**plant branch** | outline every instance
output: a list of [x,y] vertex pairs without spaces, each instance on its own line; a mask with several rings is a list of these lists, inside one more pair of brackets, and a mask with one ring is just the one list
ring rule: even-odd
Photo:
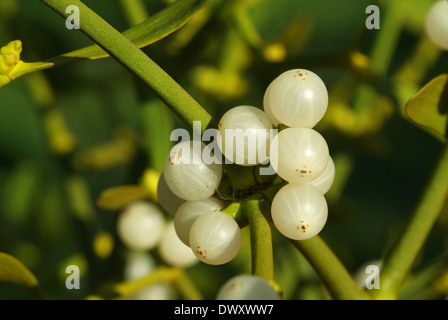
[[262,211],[262,201],[265,201],[259,193],[243,201],[242,206],[244,215],[249,222],[251,250],[252,274],[259,276],[270,282],[273,282],[274,276],[273,251],[272,244],[272,238],[270,226]]
[[448,144],[445,144],[435,169],[411,218],[401,237],[386,257],[384,263],[384,267],[381,273],[381,289],[378,294],[378,298],[396,298],[399,290],[407,274],[411,268],[417,256],[421,250],[447,198],[448,192]]
[[64,17],[70,16],[65,9],[70,5],[75,5],[79,8],[80,16],[80,29],[84,33],[132,73],[145,82],[162,101],[166,104],[186,123],[192,127],[193,121],[201,121],[201,128],[203,132],[209,125],[212,119],[210,115],[175,81],[159,66],[153,61],[142,51],[129,40],[79,0],[40,0],[45,4]]
[[340,300],[366,300],[371,298],[365,291],[361,290],[341,262],[333,252],[318,235],[307,240],[295,241],[291,241],[294,246],[302,253],[309,262],[333,298]]

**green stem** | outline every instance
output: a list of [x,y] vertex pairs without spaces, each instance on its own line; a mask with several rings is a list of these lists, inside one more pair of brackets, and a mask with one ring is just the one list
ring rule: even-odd
[[448,143],[444,147],[435,169],[411,218],[401,237],[386,257],[384,263],[384,267],[381,273],[381,289],[377,296],[382,299],[396,298],[399,290],[407,274],[411,268],[417,256],[421,250],[448,196]]
[[242,203],[238,201],[234,201],[221,210],[221,212],[228,214],[230,216],[236,221],[240,228],[246,227],[248,225],[248,221],[247,221],[245,216],[244,216],[241,204]]
[[45,4],[64,17],[70,16],[66,12],[66,8],[70,5],[76,5],[79,9],[81,19],[80,24],[81,31],[101,47],[127,69],[146,83],[162,101],[166,104],[186,123],[192,127],[194,121],[201,121],[201,130],[203,131],[209,126],[212,119],[210,115],[175,81],[160,67],[143,52],[130,41],[79,0],[40,0]]
[[367,293],[360,289],[346,269],[334,253],[318,235],[307,240],[297,241],[292,241],[293,245],[302,253],[309,262],[333,298],[340,300],[366,300],[371,298]]
[[259,276],[272,283],[274,279],[273,249],[272,246],[272,238],[270,226],[262,211],[262,201],[265,201],[260,194],[259,194],[247,199],[242,203],[244,215],[249,222],[251,250],[252,274]]

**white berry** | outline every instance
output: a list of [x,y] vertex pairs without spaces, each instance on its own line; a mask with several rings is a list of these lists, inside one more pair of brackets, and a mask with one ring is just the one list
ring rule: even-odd
[[268,282],[260,277],[253,275],[239,275],[232,278],[225,283],[220,289],[217,295],[216,300],[280,300],[280,296]]
[[199,261],[191,249],[180,240],[175,230],[173,221],[170,221],[166,227],[163,235],[161,239],[158,247],[158,251],[160,256],[165,263],[171,266],[176,267],[184,268],[189,267],[195,264]]
[[313,129],[303,128],[288,128],[279,132],[275,137],[271,143],[270,160],[272,166],[279,176],[288,182],[300,184],[311,182],[322,174],[327,166],[329,157],[329,151],[328,146],[325,140],[318,132]]
[[273,222],[278,231],[288,238],[296,240],[305,240],[315,236],[322,230],[327,220],[328,212],[327,203],[324,196],[317,189],[307,184],[303,185],[289,184],[279,190],[272,201],[271,214]]
[[205,163],[202,158],[202,153],[206,145],[198,141],[185,141],[175,145],[172,149],[164,164],[164,175],[168,188],[178,197],[190,201],[202,200],[210,197],[214,194],[221,180],[222,174],[222,165],[214,162],[210,163]]
[[163,212],[155,205],[151,203],[142,201],[140,202],[136,202],[127,207],[119,216],[117,223],[117,232],[124,244],[130,248],[148,250],[154,248],[158,243],[162,235],[165,221],[164,219]]
[[443,50],[448,50],[448,1],[444,0],[439,1],[434,3],[431,7],[427,13],[425,23],[426,32],[433,43],[438,47]]
[[268,118],[270,119],[271,123],[277,126],[281,123],[273,114],[270,105],[269,97],[270,93],[270,89],[272,88],[272,83],[271,83],[266,90],[264,95],[263,102],[263,108]]
[[270,130],[272,129],[272,123],[266,114],[261,110],[252,106],[239,106],[231,109],[222,116],[218,125],[217,143],[223,155],[229,160],[239,165],[249,166],[258,164],[265,161],[269,155]]
[[190,231],[190,246],[193,251],[200,260],[208,264],[215,265],[219,265],[224,264],[232,260],[238,253],[241,246],[241,231],[238,225],[232,217],[222,212],[212,212],[199,216],[193,224]]
[[335,175],[335,165],[333,160],[331,156],[330,155],[327,166],[323,173],[318,177],[310,182],[308,183],[311,185],[321,192],[322,194],[326,194],[328,192],[332,185],[334,181]]
[[190,235],[190,230],[192,225],[197,218],[202,215],[209,212],[218,212],[224,205],[222,201],[216,198],[212,197],[207,199],[196,201],[189,201],[185,202],[180,206],[176,212],[174,219],[174,224],[176,232],[179,238],[185,245],[190,246],[190,243],[189,239]]
[[152,256],[148,252],[144,251],[129,251],[126,257],[124,268],[124,280],[133,280],[137,279],[142,278],[150,274],[156,267],[156,262]]
[[328,104],[328,93],[325,85],[321,78],[311,71],[303,69],[293,69],[283,73],[275,79],[270,85],[267,93],[268,105],[275,119],[288,126],[300,128],[312,128],[320,121],[326,112]]

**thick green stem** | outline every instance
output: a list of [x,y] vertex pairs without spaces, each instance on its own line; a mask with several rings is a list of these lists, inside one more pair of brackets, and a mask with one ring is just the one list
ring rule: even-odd
[[75,5],[79,8],[80,18],[80,29],[84,33],[114,58],[127,69],[146,83],[162,101],[163,101],[186,123],[192,127],[194,121],[201,121],[201,130],[204,131],[209,125],[211,121],[211,116],[175,81],[160,67],[130,41],[79,0],[40,0],[65,18],[69,16],[65,9],[70,5]]
[[338,258],[319,236],[316,236],[307,240],[297,241],[292,241],[293,245],[300,250],[300,251],[309,262],[333,298],[340,300],[365,300],[370,299],[370,295],[360,289],[356,283]]
[[392,299],[396,298],[399,290],[407,274],[411,268],[417,256],[421,250],[448,196],[448,145],[446,143],[433,173],[415,210],[403,234],[385,259],[384,263],[384,267],[381,273],[381,289],[378,293],[378,298],[383,299]]
[[244,215],[249,222],[251,250],[252,274],[259,276],[270,282],[273,282],[274,276],[273,251],[272,244],[272,237],[269,223],[263,213],[261,206],[263,201],[267,201],[261,198],[263,197],[259,194],[247,199],[242,203]]

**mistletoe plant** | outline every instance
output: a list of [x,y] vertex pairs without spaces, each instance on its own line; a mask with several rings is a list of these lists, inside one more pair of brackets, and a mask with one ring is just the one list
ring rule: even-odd
[[[275,282],[273,228],[280,232],[308,261],[333,299],[398,299],[403,285],[438,218],[448,195],[448,148],[447,144],[448,74],[441,74],[417,91],[424,74],[411,73],[423,49],[431,51],[434,60],[440,51],[424,38],[420,47],[392,80],[383,81],[388,72],[387,57],[392,55],[404,22],[392,14],[406,6],[397,1],[385,1],[388,12],[369,57],[354,49],[332,61],[363,81],[360,92],[354,102],[356,126],[348,123],[339,126],[360,135],[375,129],[372,115],[383,112],[371,108],[375,95],[380,93],[396,101],[410,120],[431,132],[443,142],[439,159],[424,191],[402,234],[383,259],[378,289],[368,290],[359,286],[340,260],[319,234],[326,224],[329,213],[325,195],[332,185],[339,168],[330,153],[331,146],[314,127],[321,120],[325,123],[328,101],[332,98],[321,78],[308,67],[296,66],[272,79],[264,94],[264,110],[245,105],[230,109],[219,119],[213,119],[207,110],[141,49],[161,39],[182,27],[195,14],[213,3],[206,0],[178,0],[152,16],[142,15],[137,1],[128,1],[128,13],[140,23],[120,33],[80,0],[40,0],[47,6],[66,19],[72,14],[66,10],[70,6],[77,6],[81,19],[80,30],[93,41],[94,45],[39,62],[21,61],[22,41],[12,41],[1,49],[0,86],[30,73],[81,61],[112,57],[145,85],[188,126],[200,136],[210,130],[214,131],[214,145],[192,139],[177,144],[166,157],[162,172],[147,171],[146,184],[122,186],[104,190],[97,202],[99,207],[109,210],[122,210],[117,227],[120,238],[128,247],[141,250],[152,250],[161,242],[160,255],[170,261],[173,267],[160,267],[146,277],[116,283],[99,294],[103,298],[127,297],[148,286],[163,282],[173,283],[185,299],[201,299],[202,295],[193,280],[188,277],[182,268],[198,262],[214,265],[225,264],[235,258],[240,250],[245,227],[249,229],[251,274],[230,279],[217,295],[217,299],[281,299],[283,289]],[[5,253],[0,253],[0,279],[25,287],[38,297],[45,298],[44,291],[34,275],[17,259]],[[430,37],[443,49],[448,38],[447,17],[441,9],[430,11],[427,26]],[[261,40],[247,15],[236,13],[236,21],[253,48],[259,48]],[[160,207],[175,215],[166,241],[162,241],[164,220]],[[251,132],[242,143],[227,136],[236,130]],[[215,160],[221,154],[221,161],[207,162],[203,155]],[[142,201],[148,198],[161,206]],[[447,6],[447,1],[440,1],[437,6]],[[446,285],[439,291],[446,294],[448,289]]]

